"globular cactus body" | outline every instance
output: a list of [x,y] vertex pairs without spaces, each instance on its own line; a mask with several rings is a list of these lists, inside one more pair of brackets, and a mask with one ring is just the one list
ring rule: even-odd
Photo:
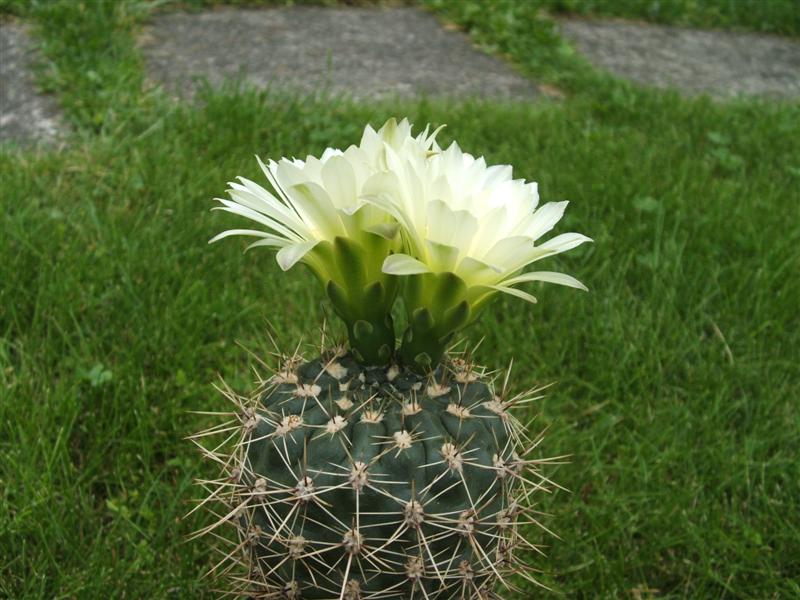
[[446,362],[427,378],[397,367],[364,368],[348,355],[333,352],[310,362],[292,361],[248,400],[231,395],[240,405],[238,417],[241,434],[229,458],[218,448],[209,454],[225,466],[226,474],[213,496],[227,504],[219,522],[234,523],[239,533],[234,551],[227,555],[247,566],[247,576],[241,578],[241,592],[255,598],[316,599],[495,599],[495,591],[510,573],[529,570],[514,554],[522,546],[534,547],[519,534],[520,521],[531,522],[533,492],[547,487],[536,466],[541,462],[526,457],[530,442],[509,409],[519,398],[508,400],[496,394],[480,373],[459,360]]

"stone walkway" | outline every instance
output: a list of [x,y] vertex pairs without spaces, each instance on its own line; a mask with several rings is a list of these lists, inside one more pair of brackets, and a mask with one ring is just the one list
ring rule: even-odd
[[507,63],[474,49],[465,34],[444,29],[432,14],[413,8],[330,8],[297,6],[293,8],[257,9],[224,9],[192,14],[176,13],[158,17],[145,32],[141,43],[150,76],[171,91],[192,95],[198,76],[207,78],[213,85],[240,74],[247,81],[262,88],[274,81],[276,86],[307,92],[321,88],[363,99],[416,96],[422,93],[434,96],[530,99],[537,94],[536,86],[529,80],[516,73]]
[[721,98],[739,95],[753,95],[773,97],[800,97],[800,43],[792,40],[770,35],[697,30],[619,21],[570,19],[560,21],[562,33],[595,66],[636,82],[661,88],[677,88],[689,94],[707,93]]
[[[176,13],[154,16],[139,40],[150,78],[174,94],[192,97],[199,76],[218,86],[225,78],[238,76],[260,88],[268,85],[307,92],[322,88],[362,99],[413,97],[420,94],[458,98],[473,97],[529,101],[539,96],[539,88],[505,62],[474,49],[466,35],[440,24],[430,13],[414,8],[352,8],[297,7],[266,9],[222,9],[196,13]],[[566,19],[559,21],[563,35],[597,67],[642,84],[664,88],[673,87],[689,94],[708,93],[722,98],[740,95],[757,95],[779,98],[800,97],[800,42],[775,36],[694,30],[621,21]],[[16,21],[0,21],[0,142],[26,143],[55,140],[64,129],[54,97],[37,93],[32,75],[33,49],[24,27]]]
[[24,144],[36,141],[51,141],[57,138],[64,125],[60,121],[56,99],[52,96],[39,94],[36,89],[32,72],[33,52],[31,43],[25,30],[21,25],[11,22],[0,22],[0,143],[9,140]]

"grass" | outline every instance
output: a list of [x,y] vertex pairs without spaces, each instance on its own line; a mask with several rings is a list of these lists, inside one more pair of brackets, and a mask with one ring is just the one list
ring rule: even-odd
[[544,6],[555,13],[561,13],[634,19],[684,26],[758,31],[796,36],[800,35],[800,7],[796,0],[585,0],[543,0]]
[[[240,391],[249,385],[247,348],[265,348],[265,321],[271,321],[287,349],[303,338],[312,343],[324,314],[321,294],[302,271],[281,274],[267,251],[243,255],[235,241],[208,248],[205,240],[234,221],[207,210],[232,175],[258,176],[252,156],[297,155],[355,141],[363,124],[405,114],[418,123],[449,123],[442,135],[495,162],[511,162],[521,176],[539,181],[543,200],[572,199],[562,230],[591,234],[596,243],[550,264],[587,282],[592,293],[542,286],[535,308],[504,298],[469,336],[487,335],[480,356],[494,367],[515,359],[518,388],[537,382],[560,382],[539,406],[538,426],[548,427],[547,454],[572,453],[572,462],[551,474],[571,491],[542,499],[561,540],[549,539],[548,559],[537,559],[544,581],[568,597],[781,598],[800,595],[800,416],[797,405],[800,384],[799,247],[800,107],[795,103],[715,102],[644,90],[599,76],[582,63],[525,4],[496,3],[482,20],[464,4],[432,2],[439,11],[471,30],[476,40],[512,57],[527,71],[568,91],[565,101],[533,105],[402,103],[365,105],[272,95],[243,89],[206,90],[196,105],[174,105],[155,92],[141,92],[141,63],[130,35],[153,4],[50,2],[24,6],[49,59],[40,74],[56,92],[77,134],[62,150],[5,148],[0,154],[0,579],[0,595],[12,598],[213,597],[201,575],[213,559],[204,543],[185,543],[185,535],[204,522],[205,515],[182,520],[195,494],[190,481],[205,471],[184,436],[206,424],[188,411],[220,409],[224,402],[211,387],[219,373]],[[526,27],[538,37],[536,46],[521,36]]]

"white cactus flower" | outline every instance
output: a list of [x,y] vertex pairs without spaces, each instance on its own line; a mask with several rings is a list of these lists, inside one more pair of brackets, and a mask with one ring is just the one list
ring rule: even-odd
[[405,120],[399,124],[392,118],[377,132],[367,125],[359,145],[342,150],[327,148],[319,158],[310,155],[304,160],[284,158],[278,161],[258,162],[273,191],[242,177],[228,184],[230,199],[217,198],[221,205],[217,209],[245,217],[259,224],[264,229],[231,229],[216,235],[210,243],[236,234],[260,238],[247,248],[262,246],[278,248],[277,261],[282,270],[287,270],[300,262],[307,264],[322,282],[335,310],[347,323],[352,345],[367,361],[387,361],[394,348],[394,333],[391,317],[391,308],[396,296],[397,279],[382,271],[383,259],[401,248],[397,222],[391,214],[365,199],[364,188],[375,175],[387,169],[387,154],[423,157],[432,149],[436,132],[429,135],[427,130],[416,137],[411,137],[411,125]]
[[370,201],[395,217],[401,226],[405,241],[405,251],[388,256],[383,265],[383,272],[394,275],[407,275],[448,272],[457,275],[470,290],[468,295],[471,303],[479,303],[487,296],[500,291],[535,303],[535,297],[515,287],[528,281],[543,281],[584,289],[584,285],[569,275],[547,271],[521,272],[525,267],[542,259],[571,249],[591,239],[579,233],[564,233],[537,245],[539,238],[550,232],[563,215],[568,202],[552,202],[540,206],[536,183],[512,178],[512,167],[508,165],[487,166],[484,158],[475,158],[453,143],[447,150],[423,155],[401,154],[387,150],[388,171],[375,178],[367,185]]
[[411,127],[406,119],[400,123],[390,120],[377,132],[368,125],[358,146],[352,145],[344,151],[327,148],[319,158],[310,155],[304,160],[283,158],[277,162],[270,160],[266,165],[258,158],[259,164],[274,193],[250,180],[240,177],[238,182],[230,182],[228,192],[230,199],[217,198],[222,205],[218,209],[249,218],[263,226],[267,230],[241,229],[226,230],[211,239],[210,243],[236,234],[261,238],[249,246],[269,246],[278,248],[277,260],[283,271],[304,260],[315,270],[325,270],[318,257],[307,256],[321,241],[333,242],[337,236],[360,240],[367,231],[391,240],[396,230],[393,218],[384,211],[365,201],[362,192],[365,182],[375,173],[386,169],[385,148],[404,155],[425,154],[432,146],[435,133],[428,135],[427,130],[415,138],[410,135]]
[[439,130],[413,136],[410,123],[391,119],[377,132],[367,125],[359,144],[342,151],[330,147],[319,157],[258,162],[273,192],[246,178],[229,184],[230,199],[220,199],[218,209],[243,216],[261,225],[264,229],[232,229],[218,234],[211,242],[236,234],[260,238],[249,246],[277,247],[277,262],[285,271],[299,262],[306,263],[321,280],[336,311],[347,323],[352,347],[367,361],[386,362],[394,352],[394,334],[391,310],[401,280],[409,321],[399,352],[403,360],[420,368],[436,364],[452,334],[474,320],[486,302],[500,291],[535,303],[535,297],[517,286],[532,281],[550,282],[586,290],[584,285],[570,275],[548,271],[524,272],[529,265],[591,240],[580,233],[564,233],[539,244],[561,218],[568,202],[554,202],[540,206],[536,184],[513,178],[511,165],[487,166],[486,161],[463,152],[456,142],[443,151],[434,140]]

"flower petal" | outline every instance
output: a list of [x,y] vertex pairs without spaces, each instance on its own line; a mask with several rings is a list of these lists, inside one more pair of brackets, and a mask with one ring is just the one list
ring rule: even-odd
[[322,168],[322,181],[324,188],[334,205],[340,209],[357,208],[358,204],[357,189],[357,184],[353,168],[347,159],[337,155],[327,160]]
[[219,210],[246,217],[263,225],[275,231],[290,240],[300,241],[301,237],[279,223],[263,214],[251,209],[236,202],[218,198],[217,200],[224,206],[213,207],[212,210]]
[[210,244],[225,238],[238,235],[260,237],[264,238],[269,237],[276,237],[271,234],[259,230],[239,229],[225,230],[212,238],[207,242]]
[[397,223],[381,223],[365,227],[364,231],[375,234],[388,240],[393,240],[398,236],[399,227]]
[[[529,251],[533,246],[533,242],[528,236],[515,236],[506,238],[499,239],[482,258],[485,262],[506,270],[511,263],[517,259],[520,255]],[[512,272],[517,269],[510,269]]]
[[305,182],[291,187],[287,190],[297,210],[303,217],[304,221],[308,223],[311,234],[318,239],[332,239],[339,235],[344,235],[345,231],[339,213],[334,207],[325,189],[313,182]]
[[537,299],[532,295],[517,288],[510,287],[502,285],[492,285],[490,286],[482,286],[484,287],[508,294],[522,299],[528,302],[533,303],[537,303]]
[[412,275],[416,274],[429,273],[430,269],[423,263],[416,259],[406,254],[394,254],[387,257],[384,262],[382,267],[382,271],[387,274],[396,275]]
[[562,218],[568,204],[567,200],[562,202],[550,202],[545,204],[533,213],[533,218],[529,229],[522,233],[529,236],[534,240],[551,231],[558,221]]
[[427,252],[427,263],[430,271],[437,272],[450,272],[454,271],[459,257],[459,248],[449,245],[440,243],[430,240],[425,240]]
[[592,239],[582,234],[572,232],[562,234],[550,239],[538,246],[539,249],[546,251],[549,256],[570,250],[584,243],[593,241]]
[[250,244],[246,247],[245,252],[247,252],[253,248],[262,246],[283,248],[289,245],[288,241],[273,237],[269,238],[265,238],[257,241]]
[[316,240],[308,242],[294,244],[286,246],[277,252],[276,259],[280,267],[283,271],[287,271],[299,261],[320,242]]
[[456,268],[459,275],[469,285],[474,285],[477,283],[486,283],[492,280],[497,281],[498,277],[502,270],[492,265],[471,257],[464,257]]
[[555,272],[540,271],[538,272],[532,272],[524,273],[520,275],[503,281],[502,286],[513,286],[522,283],[534,281],[540,281],[562,285],[588,291],[588,288],[582,283],[573,277],[567,274]]

